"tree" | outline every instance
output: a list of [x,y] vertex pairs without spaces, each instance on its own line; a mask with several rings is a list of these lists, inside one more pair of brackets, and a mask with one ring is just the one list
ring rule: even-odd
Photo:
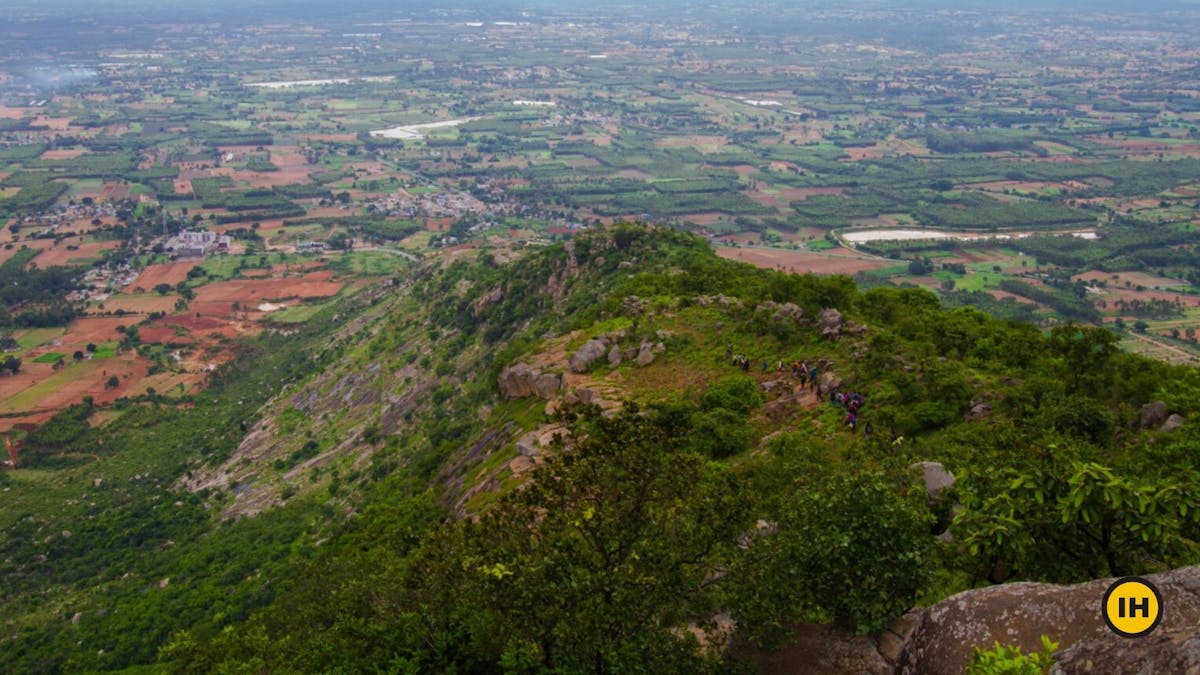
[[157,293],[161,295],[166,295],[172,291],[172,286],[167,283],[160,283],[155,286],[153,290]]
[[105,384],[105,389],[114,389],[120,386],[120,381],[118,376],[112,374],[108,379]]
[[73,354],[73,360],[80,361],[84,359],[84,352],[81,350],[76,350]]
[[928,579],[932,518],[927,508],[925,491],[910,485],[899,485],[881,473],[867,472],[834,478],[821,485],[806,485],[784,500],[778,520],[778,531],[755,541],[742,568],[733,571],[738,584],[733,616],[755,641],[770,644],[792,623],[806,619],[833,620],[855,626],[860,632],[879,631],[892,619],[912,607]]
[[750,522],[748,510],[730,473],[683,449],[681,439],[654,415],[645,415],[629,404],[618,416],[606,420],[593,411],[571,420],[574,440],[537,472],[528,489],[511,493],[476,522],[465,521],[437,530],[412,561],[404,599],[383,610],[406,621],[405,631],[429,653],[445,661],[421,663],[428,670],[496,668],[566,672],[603,672],[645,670],[656,672],[700,672],[707,665],[687,624],[701,624],[716,611],[714,591],[723,575],[718,572]]
[[[1051,457],[1024,468],[986,469],[964,474],[959,494],[964,509],[955,519],[951,529],[972,555],[974,576],[998,583],[1016,576],[1064,583],[1104,576],[1120,576],[1185,562],[1188,549],[1187,534],[1200,523],[1200,499],[1188,487],[1200,479],[1194,474],[1164,477],[1123,475],[1104,465],[1083,460]],[[1062,446],[1057,452],[1068,457],[1079,453]]]
[[1078,391],[1081,380],[1085,375],[1102,376],[1117,348],[1118,337],[1106,328],[1085,326],[1072,322],[1067,324],[1053,328],[1050,335],[1050,347],[1052,352],[1062,359],[1064,374],[1071,383],[1070,392]]
[[12,355],[9,355],[4,358],[3,369],[8,370],[11,375],[15,375],[19,373],[22,363],[21,359]]

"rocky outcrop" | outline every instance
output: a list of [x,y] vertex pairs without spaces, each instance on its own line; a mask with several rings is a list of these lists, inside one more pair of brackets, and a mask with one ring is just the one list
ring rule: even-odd
[[837,338],[841,333],[843,322],[843,318],[841,314],[837,309],[832,308],[828,308],[821,311],[818,318],[818,328],[823,336],[830,338]]
[[755,309],[755,313],[761,313],[770,314],[771,320],[779,322],[797,322],[803,320],[805,314],[802,308],[793,303],[777,303],[773,301],[766,301],[759,304]]
[[484,314],[489,308],[504,298],[504,294],[501,288],[497,288],[481,296],[472,303],[472,315],[477,318]]
[[502,396],[507,399],[517,399],[530,397],[535,395],[543,399],[549,399],[555,396],[562,385],[562,376],[557,374],[542,373],[525,364],[515,364],[502,370],[499,376],[498,381]]
[[648,342],[642,342],[634,362],[639,366],[646,366],[651,364],[655,358],[658,350]]
[[539,398],[548,400],[556,396],[563,384],[563,377],[559,374],[542,373],[534,380],[533,387],[534,392]]
[[1174,431],[1184,425],[1185,419],[1182,415],[1176,414],[1171,414],[1160,428],[1160,431],[1169,432]]
[[624,298],[621,303],[621,314],[625,316],[632,317],[640,316],[646,312],[648,308],[648,302],[645,300],[635,295],[631,295]]
[[741,300],[735,297],[726,296],[724,294],[711,296],[697,296],[695,299],[696,304],[702,306],[707,306],[714,305],[726,308],[733,308],[740,309],[744,306]]
[[1166,421],[1168,417],[1168,413],[1166,403],[1162,401],[1157,401],[1143,405],[1140,423],[1140,427],[1144,429],[1148,429],[1161,427]]
[[1065,650],[1057,653],[1055,665],[1051,669],[1052,675],[1105,672],[1116,673],[1185,673],[1189,675],[1200,672],[1200,631],[1193,627],[1166,630],[1160,629],[1148,636],[1133,641],[1111,634],[1084,640]]
[[503,369],[499,375],[498,382],[502,396],[507,399],[516,399],[530,397],[533,393],[533,384],[538,374],[531,367],[525,364],[517,364]]
[[971,422],[975,422],[984,420],[988,418],[992,411],[992,407],[990,403],[984,402],[973,402],[969,411],[964,417],[964,421]]
[[912,464],[909,469],[921,471],[923,484],[930,502],[935,502],[939,501],[944,491],[952,487],[955,483],[955,477],[939,462],[926,461]]
[[[897,662],[897,672],[934,675],[957,675],[962,672],[975,646],[991,647],[995,642],[1017,646],[1026,652],[1041,650],[1040,636],[1046,635],[1060,644],[1055,672],[1068,673],[1097,672],[1190,672],[1188,664],[1198,663],[1197,625],[1200,621],[1200,565],[1146,576],[1162,592],[1164,612],[1162,622],[1154,635],[1136,640],[1123,639],[1109,631],[1098,608],[1111,579],[1103,579],[1070,586],[1021,582],[965,591],[918,613],[916,623]],[[1159,667],[1141,668],[1140,663],[1163,664]],[[1137,660],[1140,655],[1151,661]]]
[[607,350],[607,346],[604,341],[597,339],[592,339],[587,341],[584,345],[571,356],[569,362],[569,366],[572,372],[579,373],[586,373],[597,360],[604,356]]
[[759,384],[759,391],[766,394],[772,394],[779,395],[792,393],[793,387],[791,381],[779,379],[765,382]]
[[607,358],[610,365],[614,367],[619,366],[623,359],[621,350],[618,345],[613,345],[611,349],[609,350]]

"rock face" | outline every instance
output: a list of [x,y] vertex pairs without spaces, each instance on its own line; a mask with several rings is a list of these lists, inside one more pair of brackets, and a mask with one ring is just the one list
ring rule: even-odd
[[613,344],[613,347],[609,350],[607,358],[610,365],[614,367],[618,366],[622,361],[622,354],[619,346]]
[[516,364],[502,370],[498,379],[502,396],[507,399],[525,398],[533,394],[533,385],[537,375],[531,367],[525,364]]
[[823,336],[831,338],[835,338],[840,335],[843,323],[843,318],[841,314],[837,309],[832,308],[828,308],[821,311],[818,318],[818,327]]
[[969,412],[964,416],[964,421],[981,421],[987,419],[993,410],[991,404],[985,402],[973,403]]
[[756,313],[770,313],[772,321],[783,322],[795,322],[804,319],[804,312],[802,308],[793,303],[777,303],[773,301],[766,301],[759,304],[755,309]]
[[924,485],[930,502],[937,502],[945,490],[954,486],[955,478],[940,462],[920,462],[910,465],[910,469],[916,469],[921,471]]
[[1184,417],[1178,414],[1171,414],[1167,419],[1165,423],[1160,427],[1160,431],[1169,432],[1174,431],[1182,426],[1185,421]]
[[1159,427],[1165,423],[1168,417],[1166,404],[1162,400],[1143,405],[1140,426],[1144,429],[1155,428]]
[[639,349],[634,362],[639,366],[644,366],[648,365],[654,361],[656,354],[654,347],[649,342],[643,342]]
[[772,380],[759,384],[759,391],[768,394],[788,394],[792,393],[792,383],[787,380]]
[[1052,675],[1101,672],[1124,673],[1183,673],[1192,674],[1200,672],[1200,633],[1193,627],[1165,631],[1160,628],[1147,637],[1134,640],[1124,639],[1112,634],[1079,642],[1068,650],[1057,652],[1055,665],[1051,670]]
[[535,395],[543,399],[550,399],[557,393],[562,384],[561,375],[540,372],[525,364],[516,364],[502,370],[499,376],[498,381],[502,396],[507,399],[514,399],[525,398]]
[[561,375],[555,374],[543,373],[535,379],[533,385],[534,393],[540,398],[548,400],[554,397],[562,387],[563,380]]
[[[1071,586],[1021,582],[968,591],[955,595],[918,614],[915,626],[897,662],[897,672],[936,675],[961,674],[975,646],[991,647],[995,641],[1018,646],[1026,652],[1039,650],[1043,633],[1060,644],[1055,672],[1068,673],[1094,672],[1183,673],[1200,662],[1200,635],[1196,627],[1200,620],[1200,565],[1146,576],[1163,594],[1164,619],[1155,633],[1148,637],[1129,641],[1110,632],[1100,613],[1100,602],[1112,579],[1102,579]],[[1151,662],[1156,666],[1140,667]]]
[[584,344],[575,354],[570,357],[569,364],[570,369],[576,373],[586,373],[596,361],[605,355],[607,350],[604,342],[598,339],[591,339]]

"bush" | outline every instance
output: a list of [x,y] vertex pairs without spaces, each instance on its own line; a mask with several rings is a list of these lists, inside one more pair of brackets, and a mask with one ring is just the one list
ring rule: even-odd
[[701,401],[701,407],[706,411],[721,409],[746,415],[763,404],[762,398],[753,379],[745,376],[732,376],[710,386],[703,395]]
[[1049,672],[1053,664],[1053,655],[1059,645],[1051,641],[1047,635],[1041,635],[1043,650],[1024,655],[1020,648],[1012,645],[1002,645],[996,641],[992,650],[981,650],[978,646],[974,650],[971,661],[966,670],[967,675],[1042,675]]

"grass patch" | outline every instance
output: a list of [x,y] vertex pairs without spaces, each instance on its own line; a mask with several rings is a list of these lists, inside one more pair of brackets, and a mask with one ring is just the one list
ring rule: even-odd
[[65,358],[64,354],[57,352],[48,352],[33,359],[33,362],[38,363],[53,363]]

